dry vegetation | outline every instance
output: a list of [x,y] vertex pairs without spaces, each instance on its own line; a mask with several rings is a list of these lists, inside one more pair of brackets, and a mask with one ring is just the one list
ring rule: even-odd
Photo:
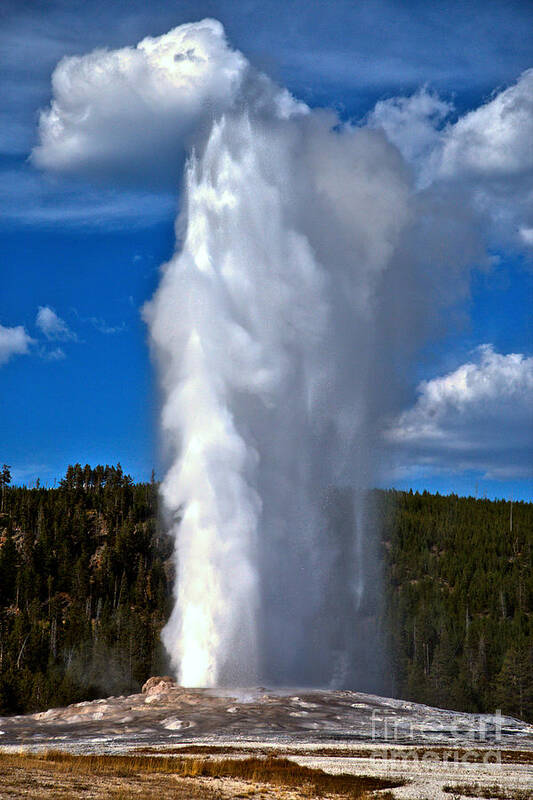
[[443,791],[451,794],[454,798],[465,797],[485,798],[488,800],[531,800],[531,793],[529,790],[515,789],[504,789],[496,785],[490,786],[481,786],[479,783],[469,784],[445,785]]
[[374,791],[400,786],[402,782],[376,778],[350,775],[331,775],[320,770],[301,766],[287,759],[270,757],[264,758],[227,759],[89,755],[79,756],[57,752],[49,752],[41,755],[18,754],[0,755],[0,796],[2,800],[10,798],[38,798],[42,800],[74,800],[82,797],[86,800],[162,800],[224,800],[228,798],[244,798],[298,800],[302,798],[369,798]]
[[[329,747],[299,748],[283,747],[283,755],[300,757],[305,756],[339,758],[382,758],[402,760],[438,760],[443,762],[480,763],[533,764],[533,750],[501,750],[497,748],[469,748],[433,746],[423,747],[411,746],[407,747],[381,748],[343,748]],[[185,745],[165,749],[165,755],[249,755],[249,748],[231,745]],[[254,747],[254,754],[265,757],[274,755],[274,747]],[[135,750],[138,755],[153,755],[162,751],[152,747],[142,747]]]

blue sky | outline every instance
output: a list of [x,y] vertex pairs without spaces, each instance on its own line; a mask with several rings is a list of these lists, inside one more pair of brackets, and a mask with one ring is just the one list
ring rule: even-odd
[[[159,35],[180,24],[212,16],[223,22],[230,42],[253,63],[311,106],[331,106],[345,119],[362,120],[380,100],[411,94],[425,85],[453,104],[450,122],[488,101],[533,65],[533,5],[523,2],[261,2],[95,2],[26,2],[19,0],[1,4],[0,47],[3,107],[0,113],[0,276],[0,324],[6,328],[24,327],[28,338],[27,353],[15,353],[0,366],[0,461],[11,464],[16,482],[54,484],[70,462],[120,463],[138,479],[148,478],[157,461],[157,396],[140,309],[158,283],[158,268],[174,249],[174,219],[179,202],[177,178],[167,185],[100,185],[39,171],[27,158],[37,142],[38,111],[51,103],[51,72],[63,56],[134,44],[146,35]],[[491,344],[496,353],[532,356],[530,317],[532,280],[530,250],[518,247],[496,224],[488,245],[492,265],[472,271],[469,291],[453,307],[448,326],[418,349],[405,384],[405,407],[416,404],[418,384],[456,371],[480,345]],[[521,470],[495,473],[476,461],[476,468],[436,455],[423,468],[412,460],[391,475],[386,485],[446,491],[532,498],[523,452]],[[50,308],[67,327],[46,330],[36,324],[38,308]],[[525,442],[531,444],[531,427],[526,420]]]

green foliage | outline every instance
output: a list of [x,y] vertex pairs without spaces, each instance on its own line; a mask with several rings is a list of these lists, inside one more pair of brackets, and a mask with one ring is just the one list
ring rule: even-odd
[[151,673],[165,671],[159,634],[168,614],[171,542],[158,532],[156,521],[157,487],[155,483],[135,484],[119,467],[92,467],[70,466],[58,489],[8,487],[3,483],[3,510],[0,514],[0,713],[30,711],[104,695],[137,691]]
[[533,504],[508,502],[391,491],[381,493],[384,573],[387,597],[384,617],[395,684],[390,690],[404,698],[452,709],[492,713],[499,707],[505,713],[533,721],[533,572],[532,568]]

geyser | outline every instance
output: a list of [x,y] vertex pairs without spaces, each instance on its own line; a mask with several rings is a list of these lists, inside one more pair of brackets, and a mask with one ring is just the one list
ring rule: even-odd
[[[173,61],[207,91],[201,78],[216,73],[217,59],[237,65],[226,100],[201,114],[188,156],[176,254],[164,267],[160,287],[145,309],[163,392],[162,430],[172,460],[161,489],[176,544],[177,573],[174,611],[162,635],[180,683],[188,686],[249,685],[261,680],[314,684],[347,683],[364,643],[355,641],[357,611],[364,599],[363,491],[370,476],[376,381],[372,378],[376,291],[408,216],[408,185],[400,157],[379,132],[342,125],[331,112],[311,111],[227,49],[220,24],[210,21],[187,27],[186,55]],[[342,520],[329,488],[344,485],[354,486],[355,493],[344,493]]]
[[[162,437],[169,466],[161,489],[167,520],[176,543],[175,606],[163,636],[179,681],[187,685],[278,683],[393,691],[378,682],[380,662],[375,597],[380,595],[373,545],[377,538],[365,490],[373,483],[382,430],[398,410],[398,376],[405,375],[408,357],[427,334],[440,302],[451,302],[466,286],[465,269],[479,254],[479,214],[448,170],[442,179],[439,160],[448,143],[462,134],[459,122],[440,132],[433,127],[435,99],[421,96],[401,106],[382,103],[359,126],[343,123],[334,112],[309,108],[253,68],[242,54],[228,47],[220,22],[205,19],[118,50],[103,50],[63,59],[54,70],[52,104],[40,116],[40,143],[32,152],[33,163],[51,170],[125,186],[175,191],[182,185],[174,255],[163,268],[159,289],[145,310],[162,393]],[[414,159],[412,172],[400,152],[409,138],[397,117],[414,103],[415,140],[435,147],[420,165],[408,147],[404,157]],[[418,111],[422,97],[429,115],[421,129]]]

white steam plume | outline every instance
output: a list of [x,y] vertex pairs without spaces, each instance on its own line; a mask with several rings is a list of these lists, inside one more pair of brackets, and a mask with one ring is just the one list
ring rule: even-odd
[[[381,134],[347,127],[334,131],[338,121],[331,113],[311,112],[275,88],[264,76],[250,74],[235,105],[214,118],[208,137],[189,158],[182,220],[183,242],[173,259],[166,265],[160,287],[146,311],[164,392],[163,431],[174,460],[161,488],[166,508],[172,513],[177,552],[176,604],[162,636],[183,685],[249,684],[266,675],[288,680],[330,680],[336,667],[330,656],[313,652],[331,635],[323,608],[337,555],[334,539],[328,541],[323,494],[329,485],[350,482],[362,490],[368,477],[369,359],[373,320],[373,293],[407,218],[407,186],[401,160]],[[355,541],[347,544],[353,586],[338,589],[339,596],[348,591],[356,604],[364,573],[355,569]],[[344,650],[344,640],[332,649]]]

